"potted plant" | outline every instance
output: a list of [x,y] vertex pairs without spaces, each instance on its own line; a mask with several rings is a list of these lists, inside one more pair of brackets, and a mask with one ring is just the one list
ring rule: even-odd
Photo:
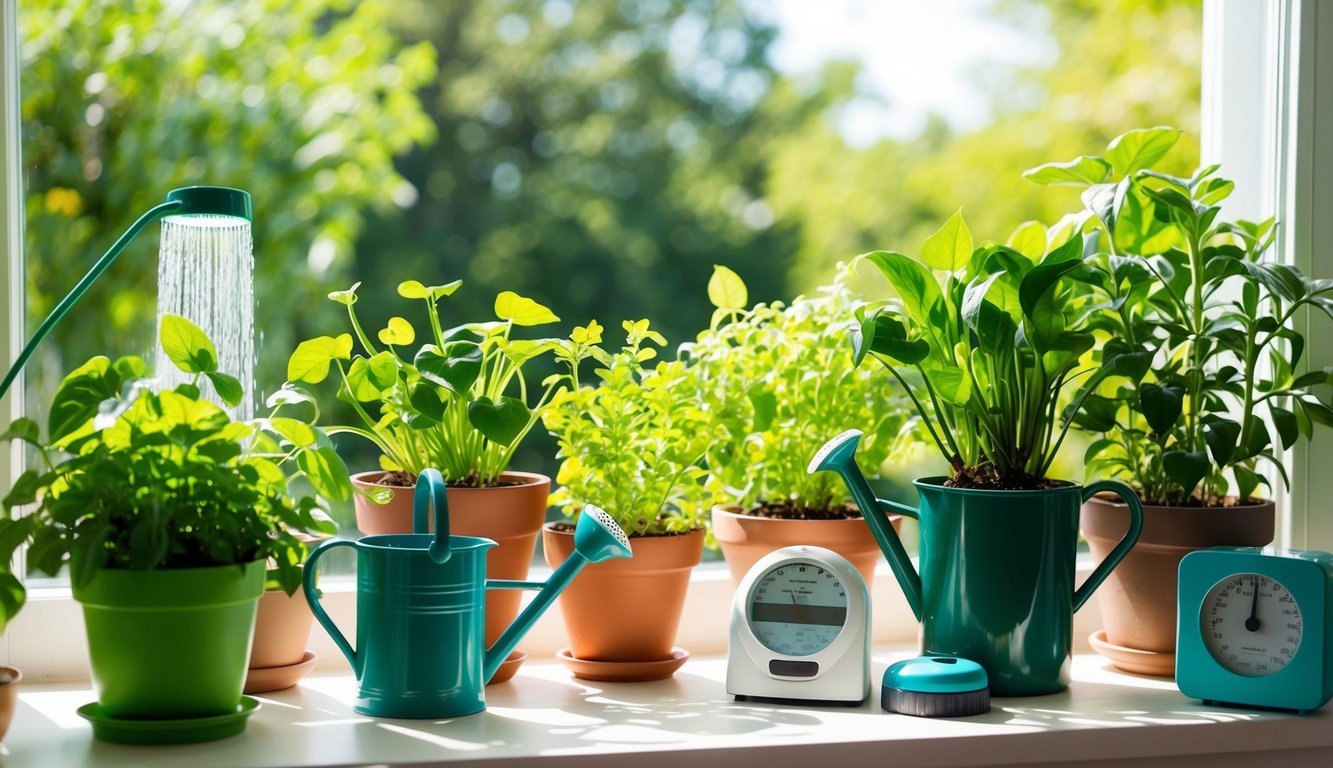
[[[719,486],[728,503],[713,506],[711,531],[737,584],[761,556],[788,545],[815,544],[834,550],[852,562],[870,585],[881,551],[858,509],[847,501],[846,489],[833,474],[806,472],[810,457],[827,437],[828,427],[859,426],[867,433],[857,458],[864,472],[874,475],[888,458],[907,420],[903,402],[879,382],[871,369],[857,367],[846,351],[846,331],[858,303],[848,283],[853,273],[842,264],[835,280],[809,297],[746,308],[747,292],[743,279],[725,267],[716,266],[707,290],[716,310],[709,328],[683,349],[688,353],[690,380],[698,387],[716,436],[707,446],[706,462],[711,482]],[[895,528],[903,518],[894,515]]]
[[[283,589],[274,563],[270,563],[263,591],[258,603],[254,634],[244,692],[248,694],[268,692],[290,688],[313,669],[318,657],[306,647],[314,620],[301,584],[293,593]],[[304,546],[301,568],[311,547],[328,537],[301,533],[297,536]]]
[[[264,585],[266,561],[273,561],[281,586],[291,593],[299,585],[302,547],[295,530],[333,531],[315,496],[290,496],[286,466],[305,476],[319,495],[341,499],[351,495],[345,469],[326,436],[306,423],[281,417],[253,422],[232,422],[224,410],[200,397],[198,382],[207,377],[227,404],[240,402],[240,382],[216,369],[216,352],[205,334],[182,317],[165,316],[160,330],[163,347],[171,361],[194,378],[173,390],[154,392],[141,359],[95,357],[65,377],[50,404],[47,440],[41,440],[37,423],[23,419],[11,432],[36,448],[41,465],[22,474],[3,503],[7,514],[0,554],[6,562],[24,541],[31,567],[53,576],[68,563],[74,598],[83,604],[98,703],[84,709],[99,736],[115,739],[197,740],[239,733],[251,708],[242,706],[241,692],[249,654],[256,604]],[[152,737],[143,721],[175,720]],[[17,518],[17,507],[34,504],[31,513]]]
[[[1177,567],[1187,552],[1216,545],[1259,546],[1272,541],[1275,505],[1259,493],[1271,484],[1264,467],[1286,484],[1288,478],[1279,451],[1311,437],[1315,425],[1333,423],[1333,410],[1312,391],[1330,381],[1330,370],[1300,371],[1305,340],[1295,321],[1306,308],[1328,316],[1333,308],[1333,280],[1309,280],[1293,267],[1263,259],[1275,240],[1277,222],[1226,221],[1220,210],[1235,184],[1216,175],[1219,166],[1204,167],[1188,178],[1171,176],[1155,168],[1176,141],[1179,130],[1160,127],[1129,132],[1112,141],[1104,154],[1036,168],[1026,174],[1037,182],[1081,186],[1087,230],[1098,232],[1103,248],[1084,274],[1093,302],[1106,310],[1094,313],[1089,327],[1105,340],[1096,354],[1102,363],[1131,373],[1107,380],[1087,400],[1075,423],[1096,438],[1085,453],[1089,473],[1119,477],[1130,483],[1145,502],[1146,516],[1140,544],[1109,580],[1101,604],[1105,635],[1094,635],[1094,646],[1124,669],[1163,675],[1174,675]],[[1103,557],[1127,518],[1122,504],[1096,497],[1083,505],[1083,528],[1094,556]]]
[[[17,708],[18,684],[23,677],[19,669],[9,666],[0,666],[0,742],[4,738],[11,724]],[[0,569],[0,637],[9,622],[18,612],[26,598],[26,592],[21,581],[8,569]],[[0,517],[0,538],[7,527],[4,519]],[[5,439],[9,436],[8,432],[0,438]]]
[[[287,388],[299,392],[334,375],[340,399],[350,404],[358,419],[356,424],[328,426],[329,434],[352,433],[372,442],[381,453],[379,470],[352,475],[358,526],[364,534],[411,533],[412,498],[417,475],[426,468],[437,468],[447,480],[452,532],[494,539],[499,545],[488,557],[489,578],[525,580],[546,511],[551,480],[544,475],[508,469],[513,455],[567,377],[556,374],[537,386],[525,379],[524,366],[548,354],[576,369],[572,341],[552,338],[524,339],[513,336],[516,328],[541,326],[560,321],[547,307],[507,290],[496,297],[495,321],[444,328],[438,303],[455,292],[463,281],[431,286],[408,280],[397,287],[400,297],[424,303],[429,329],[422,342],[410,321],[393,316],[373,341],[363,329],[355,309],[360,282],[328,297],[346,306],[352,333],[303,341],[289,359]],[[493,643],[517,615],[522,595],[515,590],[494,590],[487,596],[486,643]],[[490,682],[502,682],[513,675],[525,654],[518,650]]]
[[[706,529],[705,513],[716,496],[703,483],[706,472],[701,465],[709,441],[710,423],[689,383],[685,363],[677,360],[645,365],[658,354],[650,343],[665,347],[665,339],[644,320],[624,323],[628,341],[615,355],[600,357],[599,384],[560,391],[542,418],[559,443],[558,487],[550,502],[575,519],[587,503],[604,508],[629,535],[634,557],[590,565],[559,599],[571,646],[560,655],[579,677],[604,680],[649,680],[670,676],[689,655],[673,645],[692,569],[700,562]],[[544,555],[552,568],[563,562],[573,550],[573,525],[552,522],[543,528]],[[599,328],[584,339],[588,345],[600,342]]]
[[1068,412],[1074,414],[1097,381],[1120,373],[1113,365],[1094,370],[1081,362],[1095,342],[1087,317],[1096,310],[1073,287],[1070,275],[1084,269],[1084,254],[1097,244],[1069,229],[1013,240],[1018,247],[987,241],[976,247],[960,210],[923,244],[919,260],[894,251],[876,251],[857,258],[876,265],[898,294],[896,299],[860,307],[853,342],[857,364],[879,363],[909,398],[929,438],[951,468],[951,475],[916,480],[920,510],[875,500],[852,465],[841,464],[854,441],[836,440],[816,458],[811,470],[836,466],[848,479],[864,513],[878,516],[880,505],[894,507],[921,519],[920,574],[915,573],[891,530],[883,531],[888,558],[923,626],[924,651],[973,659],[987,669],[992,695],[1030,695],[1059,691],[1068,684],[1073,614],[1133,544],[1138,532],[1132,523],[1117,549],[1076,592],[1073,579],[1080,500],[1099,490],[1113,488],[1137,510],[1137,500],[1124,484],[1104,482],[1085,487],[1046,476],[1071,423],[1058,409],[1077,381],[1085,381]]

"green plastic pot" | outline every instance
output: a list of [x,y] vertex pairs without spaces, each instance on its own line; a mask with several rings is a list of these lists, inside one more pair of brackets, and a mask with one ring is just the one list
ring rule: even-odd
[[100,569],[88,585],[74,588],[73,596],[82,604],[89,643],[93,682],[106,717],[148,719],[209,717],[237,712],[246,675],[258,600],[263,592],[266,568],[263,560],[241,565],[147,571],[112,569]]

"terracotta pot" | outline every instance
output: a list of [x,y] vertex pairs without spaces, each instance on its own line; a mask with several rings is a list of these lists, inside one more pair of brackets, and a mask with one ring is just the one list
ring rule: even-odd
[[5,737],[15,715],[17,707],[19,683],[22,678],[21,672],[15,668],[7,666],[0,666],[0,742]]
[[[359,492],[353,495],[357,527],[365,535],[412,533],[412,519],[414,487],[380,485],[377,481],[387,473],[381,470],[357,473],[351,476],[352,485]],[[386,504],[377,504],[359,493],[371,488],[386,489],[392,492],[392,497]]]
[[[705,535],[702,530],[679,535],[630,538],[633,557],[587,565],[558,599],[570,642],[570,654],[577,659],[608,662],[662,661],[673,657],[673,647],[693,567],[700,562]],[[573,532],[546,525],[542,530],[546,561],[554,569],[573,552]]]
[[[1272,540],[1274,533],[1274,503],[1269,501],[1254,505],[1206,508],[1144,505],[1144,525],[1137,545],[1102,584],[1099,601],[1107,642],[1129,650],[1175,655],[1178,570],[1181,559],[1191,551],[1216,546],[1264,546]],[[1115,500],[1095,496],[1081,507],[1081,527],[1092,554],[1100,562],[1125,532],[1129,517],[1126,505]],[[1163,665],[1159,673],[1171,675],[1172,664]],[[1134,671],[1146,671],[1141,660]]]
[[[537,536],[545,519],[551,478],[535,473],[510,471],[501,474],[501,481],[514,484],[479,488],[448,487],[450,534],[485,537],[496,541],[498,546],[487,553],[487,578],[525,580],[534,555]],[[393,490],[395,496],[388,504],[378,505],[358,494],[356,498],[357,527],[365,534],[411,533],[414,487],[376,486]],[[523,596],[520,590],[492,590],[487,594],[485,640],[489,647],[517,617]],[[370,486],[385,473],[377,471],[354,474],[353,482],[359,489]],[[519,667],[519,663],[506,663],[488,683],[502,683],[512,677]],[[510,657],[516,660],[522,652],[517,650]]]
[[[873,585],[874,570],[881,557],[881,551],[866,521],[860,518],[824,520],[789,520],[744,514],[739,507],[718,505],[712,509],[712,529],[727,562],[733,581],[738,584],[756,561],[768,553],[787,546],[800,545],[817,545],[834,551],[846,558],[855,566],[869,586]],[[892,515],[889,519],[896,533],[901,531],[902,515]]]
[[294,665],[300,663],[304,657],[313,622],[313,617],[304,595],[303,589],[299,587],[293,595],[289,596],[280,590],[265,590],[259,601],[249,668],[268,668]]

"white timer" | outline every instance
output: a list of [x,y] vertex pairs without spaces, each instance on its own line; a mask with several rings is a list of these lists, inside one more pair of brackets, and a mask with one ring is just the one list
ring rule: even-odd
[[822,547],[802,545],[784,548],[762,557],[745,576],[733,600],[730,625],[726,691],[740,701],[756,698],[858,705],[865,701],[870,692],[870,609],[867,586],[858,571],[843,556]]

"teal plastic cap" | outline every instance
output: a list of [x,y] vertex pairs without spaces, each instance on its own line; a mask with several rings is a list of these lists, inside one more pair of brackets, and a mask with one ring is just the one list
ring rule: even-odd
[[247,191],[227,187],[215,186],[191,186],[173,190],[167,194],[167,202],[178,202],[182,204],[181,208],[171,213],[168,217],[187,216],[224,216],[253,221],[253,214],[251,197]]
[[987,674],[979,664],[967,659],[944,656],[922,656],[898,662],[890,666],[885,672],[882,685],[881,706],[887,711],[916,716],[933,717],[958,717],[976,715],[989,711],[990,703]]

